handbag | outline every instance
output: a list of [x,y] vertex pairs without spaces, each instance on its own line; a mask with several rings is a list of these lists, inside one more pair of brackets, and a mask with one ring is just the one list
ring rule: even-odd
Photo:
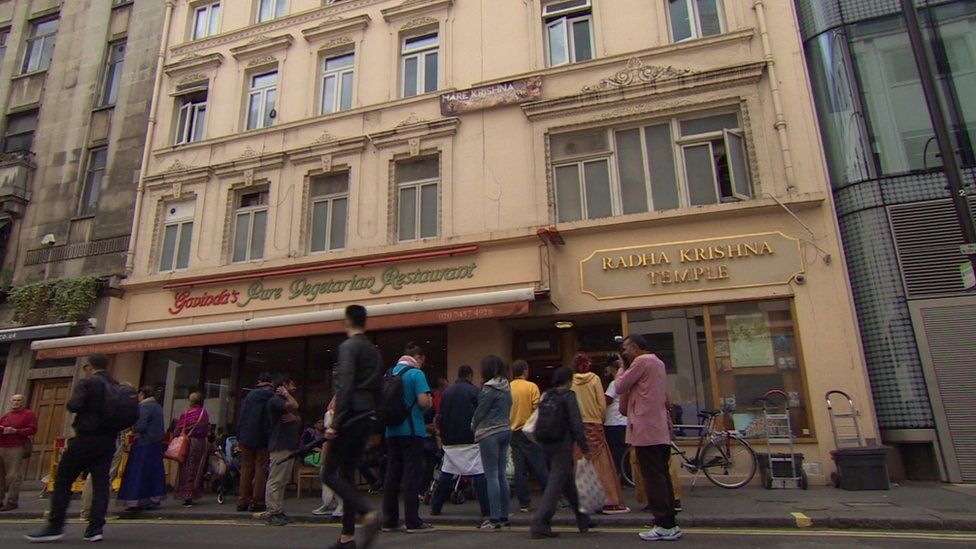
[[[173,438],[170,442],[164,454],[164,458],[169,459],[181,464],[185,461],[187,454],[189,450],[190,440],[188,433],[188,429],[184,426],[183,430],[180,435]],[[203,418],[202,412],[196,423],[190,430],[195,429],[200,423]]]
[[26,438],[23,447],[22,459],[30,459],[33,449],[33,444],[31,438]]
[[538,442],[535,436],[535,432],[538,420],[538,414],[539,416],[538,408],[536,408],[522,427],[522,431],[531,442],[538,444]]
[[576,461],[576,475],[575,479],[577,490],[579,495],[580,511],[584,513],[596,513],[600,511],[606,503],[606,494],[600,482],[595,468],[591,462],[584,458]]

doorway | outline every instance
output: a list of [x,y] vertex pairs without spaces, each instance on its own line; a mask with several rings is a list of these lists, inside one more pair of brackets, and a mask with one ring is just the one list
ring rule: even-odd
[[72,378],[55,378],[51,379],[39,379],[32,382],[30,395],[29,406],[38,419],[38,430],[33,439],[33,450],[24,475],[24,480],[39,480],[47,473],[54,448],[55,439],[63,434],[65,415],[65,407],[70,394]]

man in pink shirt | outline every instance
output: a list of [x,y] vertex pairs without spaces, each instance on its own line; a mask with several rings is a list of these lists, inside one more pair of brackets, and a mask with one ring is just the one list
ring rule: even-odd
[[640,466],[648,501],[655,519],[654,528],[638,535],[646,541],[671,541],[679,539],[682,534],[675,520],[675,506],[669,468],[671,449],[671,437],[667,404],[667,381],[665,365],[658,357],[650,353],[647,342],[641,335],[633,334],[624,339],[623,350],[624,357],[631,362],[629,367],[621,368],[617,373],[615,387],[622,399],[621,412],[627,416],[626,442],[633,446]]

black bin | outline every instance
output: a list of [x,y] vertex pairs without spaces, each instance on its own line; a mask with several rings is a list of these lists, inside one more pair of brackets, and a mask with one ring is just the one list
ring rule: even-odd
[[849,448],[837,449],[830,453],[836,465],[837,472],[832,474],[833,486],[847,490],[889,490],[890,486],[886,461],[886,455],[890,448],[886,446],[876,446],[878,447]]
[[[794,470],[789,461],[790,453],[773,453],[772,456],[778,460],[773,462],[773,476],[780,478],[793,478]],[[772,487],[773,479],[770,475],[769,466],[769,453],[757,453],[758,464],[763,485],[767,489]],[[799,487],[806,490],[808,483],[807,476],[803,468],[804,455],[801,453],[794,453],[793,458],[796,474],[799,478]]]

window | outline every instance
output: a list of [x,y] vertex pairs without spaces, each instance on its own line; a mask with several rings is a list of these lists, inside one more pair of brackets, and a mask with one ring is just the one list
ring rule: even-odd
[[203,5],[199,5],[193,9],[192,38],[194,40],[204,38],[218,33],[221,7],[221,2],[213,2]]
[[3,153],[20,152],[28,152],[31,150],[33,137],[37,124],[38,112],[35,110],[17,114],[8,115],[4,138],[3,149]]
[[97,211],[99,198],[106,166],[107,154],[107,148],[101,148],[90,152],[84,183],[82,190],[79,207],[79,215],[85,216],[92,215]]
[[589,60],[594,57],[593,46],[593,31],[592,10],[590,0],[569,0],[558,2],[551,2],[543,6],[543,19],[545,26],[545,36],[547,52],[547,62],[549,67]]
[[27,41],[25,54],[21,73],[28,73],[36,71],[45,70],[49,67],[55,43],[55,36],[57,32],[59,21],[56,17],[36,22],[31,25],[30,35]]
[[674,42],[720,34],[723,30],[721,7],[721,0],[668,0],[672,39]]
[[114,105],[116,103],[122,71],[126,44],[123,42],[109,44],[107,59],[107,67],[101,95],[100,106]]
[[642,126],[591,130],[550,136],[558,221],[564,222],[613,216],[747,199],[752,196],[744,139],[736,113],[701,118],[666,120]]
[[322,99],[320,115],[351,109],[352,101],[354,77],[354,65],[355,55],[350,53],[324,58],[322,66]]
[[433,33],[420,36],[407,37],[403,39],[401,52],[402,60],[402,68],[403,96],[408,97],[435,91],[438,89],[438,33]]
[[276,111],[275,107],[277,80],[278,75],[277,71],[273,71],[256,75],[250,77],[250,82],[247,103],[247,129],[251,130],[270,126],[276,116]]
[[417,160],[405,160],[396,163],[396,178],[398,209],[398,240],[402,242],[426,238],[436,237],[438,232],[438,203],[439,161],[438,157],[428,157]]
[[208,92],[206,88],[181,95],[177,98],[178,110],[175,144],[183,144],[198,141],[204,139],[204,133]]
[[318,252],[339,250],[345,248],[346,242],[346,232],[348,209],[348,172],[313,176],[310,180],[311,212],[311,225],[310,252]]
[[258,5],[257,22],[263,22],[284,16],[286,14],[287,6],[287,0],[259,0]]
[[0,29],[0,64],[1,66],[6,53],[7,46],[7,42],[9,38],[10,31],[9,27],[4,29]]
[[184,269],[188,267],[195,209],[194,201],[175,203],[166,206],[164,219],[160,263],[159,270],[164,272]]
[[243,193],[238,196],[237,208],[235,214],[235,230],[233,252],[233,262],[242,262],[256,260],[263,258],[265,244],[268,209],[268,191]]

